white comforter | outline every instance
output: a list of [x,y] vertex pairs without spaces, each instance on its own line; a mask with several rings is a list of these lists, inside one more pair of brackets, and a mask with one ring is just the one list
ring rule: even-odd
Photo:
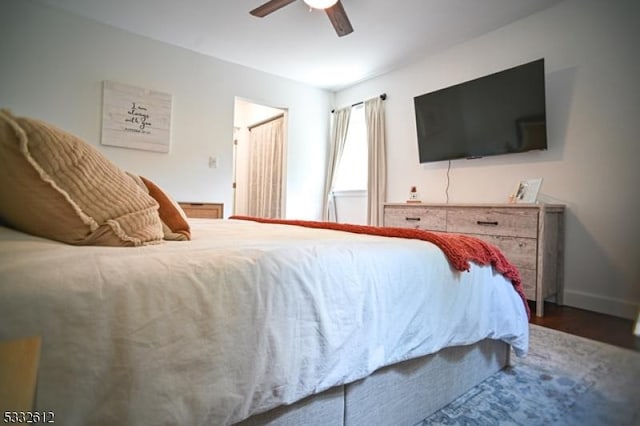
[[441,251],[428,242],[232,220],[193,220],[193,240],[138,248],[74,247],[26,235],[0,226],[0,340],[40,334],[43,338],[36,409],[55,411],[57,423],[68,425],[111,424],[228,424],[326,389],[364,377],[382,366],[437,351],[446,346],[470,344],[487,337],[507,341],[521,356],[528,350],[528,326],[523,304],[510,283],[487,267],[473,266],[470,272],[453,272]]

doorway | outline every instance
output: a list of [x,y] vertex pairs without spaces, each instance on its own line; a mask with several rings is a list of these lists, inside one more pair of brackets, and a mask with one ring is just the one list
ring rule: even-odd
[[234,154],[233,214],[238,215],[278,218],[284,217],[285,196],[286,152],[287,128],[287,109],[268,106],[236,97],[234,108],[233,156]]

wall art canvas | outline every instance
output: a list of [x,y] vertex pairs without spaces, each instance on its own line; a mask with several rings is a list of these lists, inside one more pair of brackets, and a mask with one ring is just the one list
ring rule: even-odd
[[101,143],[103,145],[168,153],[170,149],[172,99],[171,94],[110,81],[103,81],[103,109]]

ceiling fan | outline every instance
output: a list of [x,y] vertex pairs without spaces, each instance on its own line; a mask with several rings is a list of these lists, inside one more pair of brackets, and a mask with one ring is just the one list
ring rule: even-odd
[[[353,30],[344,8],[340,0],[304,0],[305,3],[314,9],[324,9],[335,30],[339,37],[350,34]],[[292,3],[297,0],[271,0],[250,11],[251,15],[262,18],[279,9]]]

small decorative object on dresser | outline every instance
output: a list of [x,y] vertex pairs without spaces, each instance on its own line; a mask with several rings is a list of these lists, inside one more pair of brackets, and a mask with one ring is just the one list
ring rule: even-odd
[[564,206],[557,204],[426,204],[414,205],[387,203],[384,207],[384,226],[415,228],[433,231],[465,234],[479,238],[500,248],[509,261],[517,267],[521,275],[526,296],[530,300],[536,301],[536,316],[543,316],[544,299],[554,295],[557,303],[562,304],[563,287],[564,229]]
[[418,197],[417,187],[412,185],[409,193],[409,197],[406,203],[417,204],[421,203],[421,199],[420,201]]
[[202,218],[219,219],[223,218],[223,203],[210,203],[188,202],[179,202],[180,207],[184,210],[185,214],[190,218]]

